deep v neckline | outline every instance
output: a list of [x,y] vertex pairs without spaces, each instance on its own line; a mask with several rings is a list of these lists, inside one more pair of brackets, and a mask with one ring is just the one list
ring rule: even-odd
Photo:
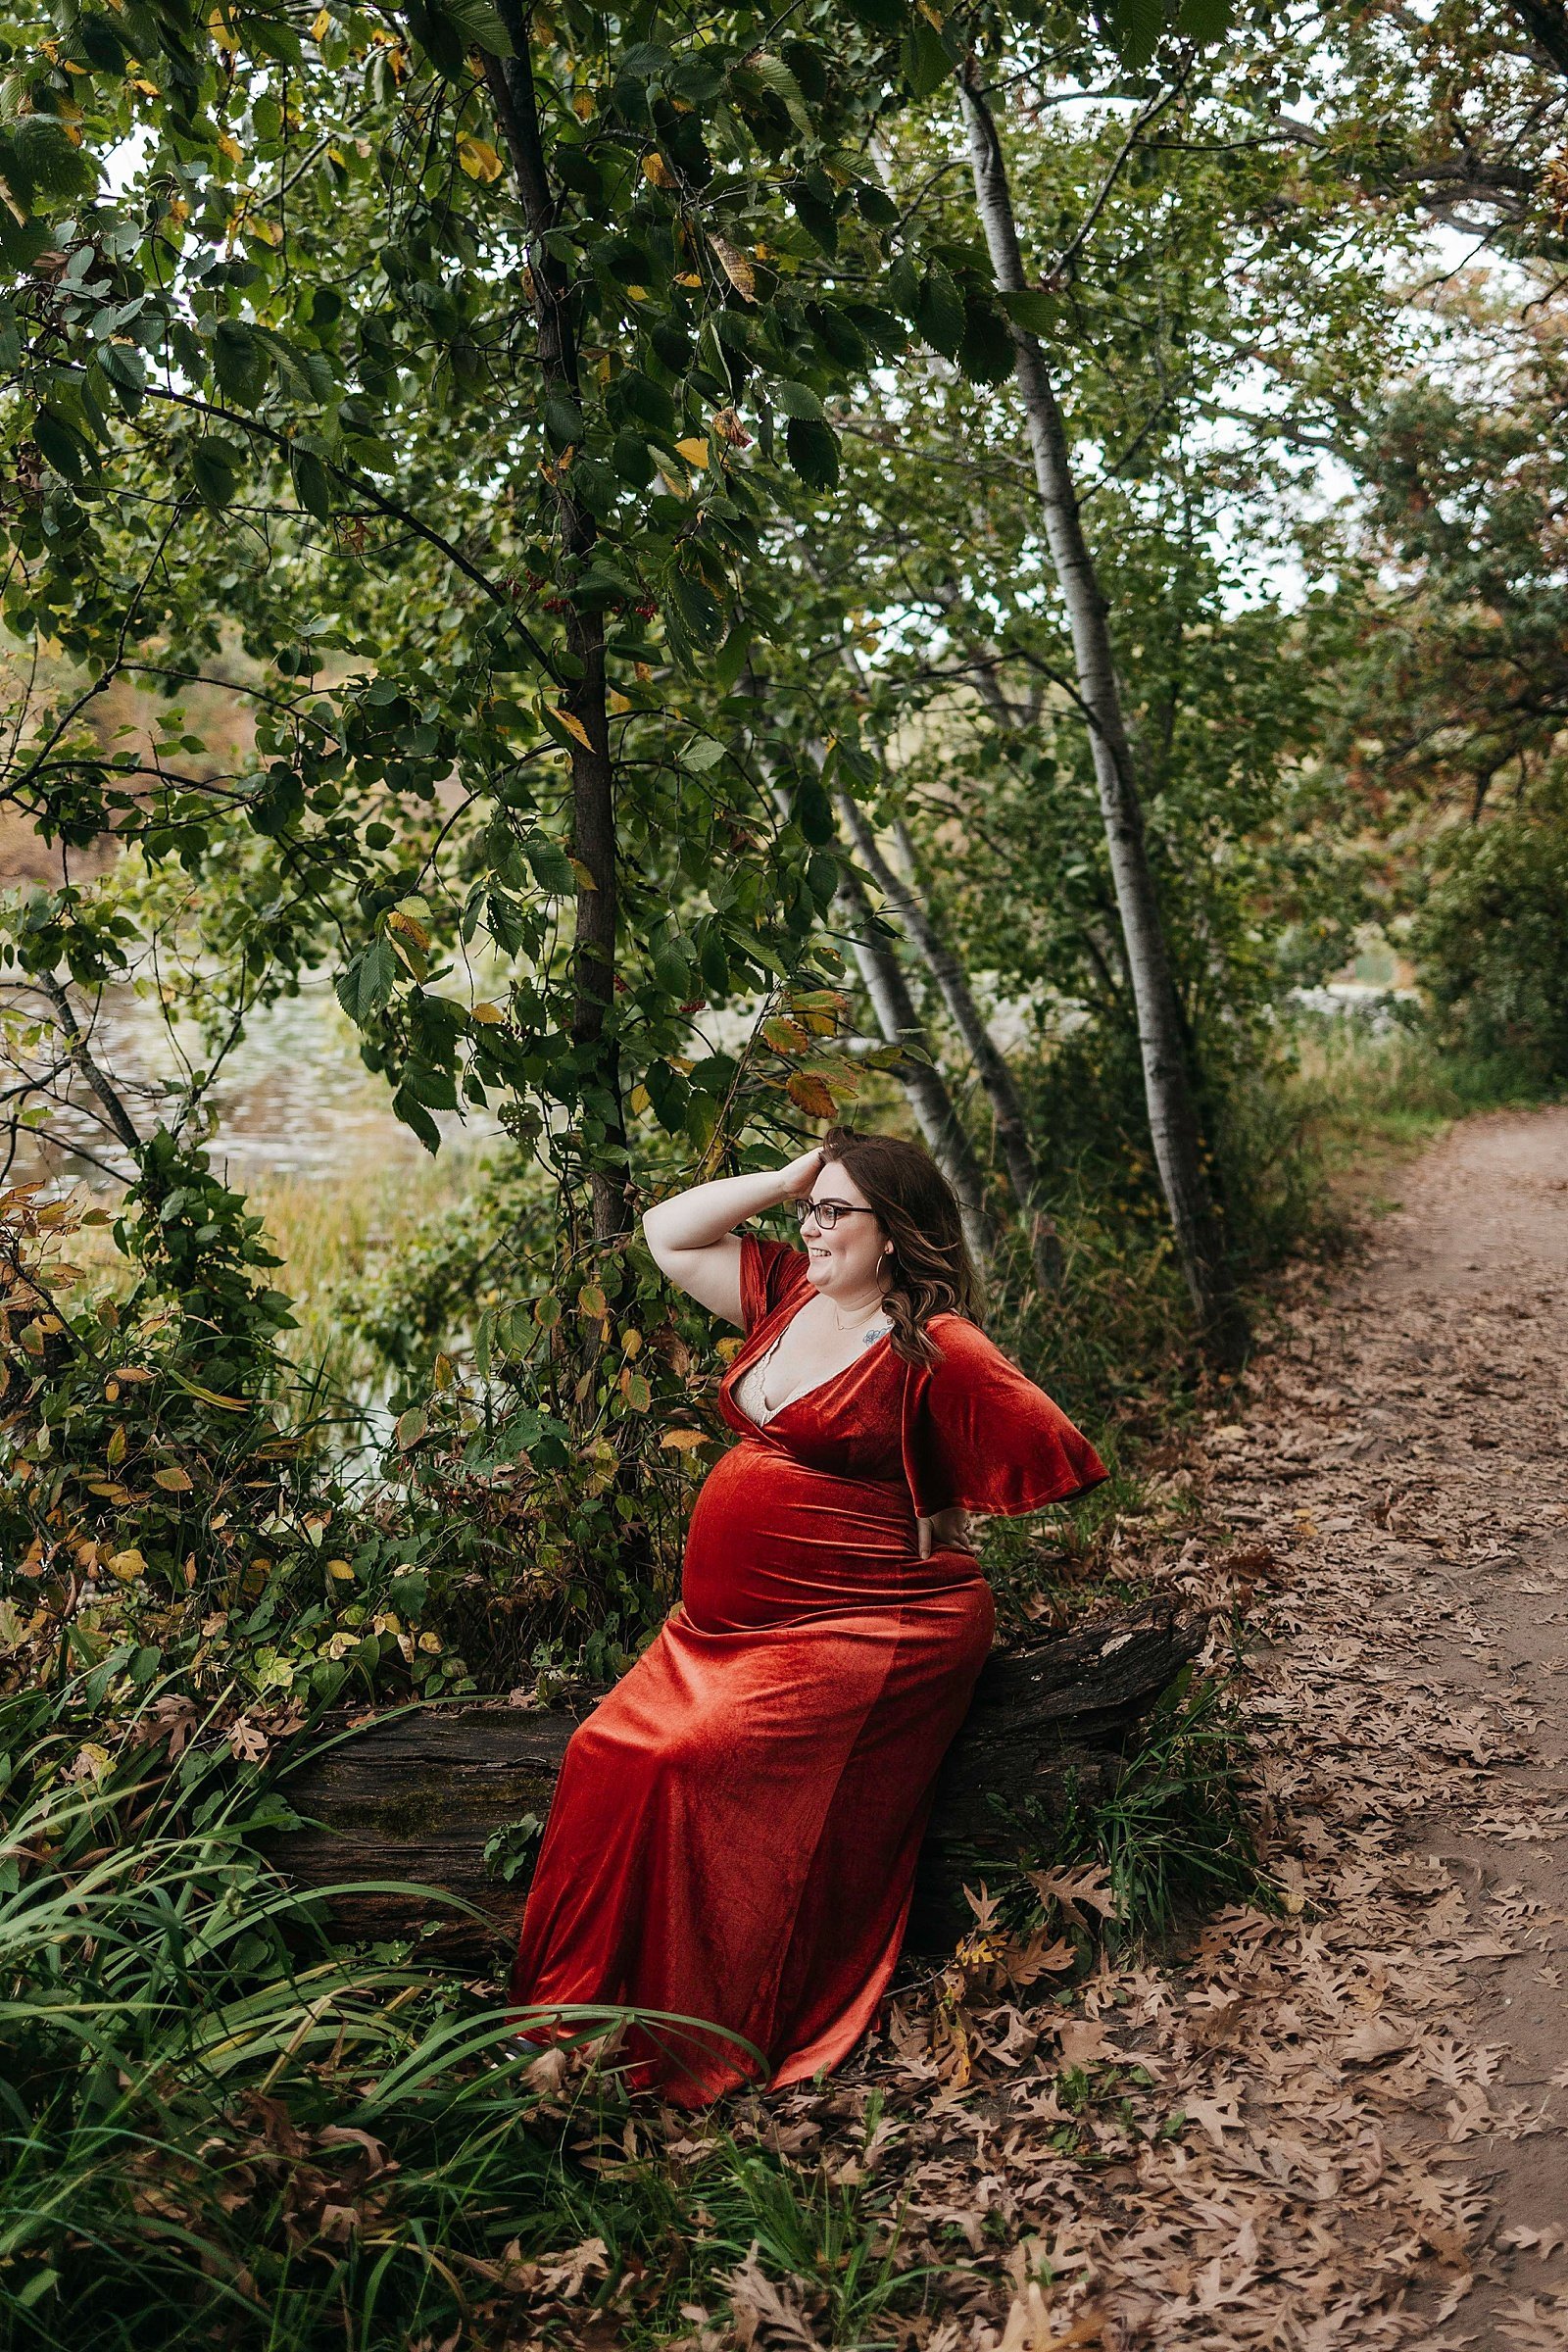
[[[821,1392],[853,1370],[892,1337],[891,1326],[873,1341],[863,1343],[860,1352],[838,1370],[795,1393],[771,1412],[765,1421],[758,1421],[737,1398],[740,1382],[766,1357],[759,1356],[744,1364],[738,1361],[732,1369],[728,1385],[730,1400],[752,1430],[763,1435],[788,1411],[801,1401]],[[808,1300],[803,1299],[795,1307],[765,1352],[769,1353],[778,1348]]]

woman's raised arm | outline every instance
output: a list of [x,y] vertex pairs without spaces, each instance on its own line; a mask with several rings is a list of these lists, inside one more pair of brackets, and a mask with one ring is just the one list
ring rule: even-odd
[[740,1278],[741,1243],[733,1227],[781,1201],[808,1194],[823,1161],[820,1148],[814,1148],[780,1168],[710,1181],[653,1204],[642,1217],[643,1234],[654,1260],[663,1274],[710,1311],[737,1325],[743,1325]]

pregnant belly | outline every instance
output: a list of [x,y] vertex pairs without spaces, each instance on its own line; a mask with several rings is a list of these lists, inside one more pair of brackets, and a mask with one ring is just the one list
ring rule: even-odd
[[685,1551],[682,1597],[687,1615],[696,1626],[721,1632],[785,1623],[800,1617],[905,1603],[981,1580],[975,1562],[963,1553],[940,1552],[924,1562],[918,1556],[915,1517],[907,1488],[901,1482],[857,1481],[810,1469],[776,1447],[742,1442],[707,1477],[695,1505]]

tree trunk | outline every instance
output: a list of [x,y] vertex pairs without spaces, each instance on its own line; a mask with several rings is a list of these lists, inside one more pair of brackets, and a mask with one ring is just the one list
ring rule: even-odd
[[876,931],[874,914],[859,875],[846,865],[839,893],[860,974],[885,1041],[912,1053],[897,1069],[930,1152],[956,1195],[967,1247],[982,1270],[996,1251],[997,1237],[985,1197],[985,1175],[945,1080],[931,1054],[926,1033],[894,948]]
[[[1249,1333],[1208,1183],[1162,922],[1149,858],[1131,748],[1114,663],[1106,602],[1084,532],[1059,405],[1037,338],[1014,320],[1010,328],[1048,546],[1066,608],[1136,1007],[1152,1148],[1185,1276],[1210,1348],[1222,1362],[1235,1363],[1245,1354]],[[958,75],[976,200],[998,288],[1010,293],[1026,289],[1004,158],[972,56]]]
[[839,792],[838,803],[842,822],[865,867],[897,912],[899,920],[935,980],[991,1105],[998,1146],[1017,1206],[1026,1222],[1036,1276],[1045,1291],[1058,1291],[1064,1271],[1060,1238],[1043,1203],[1040,1174],[1029,1139],[1026,1118],[1014,1076],[992,1037],[959,957],[937,929],[921,900],[885,859],[862,810],[848,792]]
[[[529,1816],[544,1822],[575,1714],[526,1711],[489,1701],[454,1708],[421,1705],[347,1730],[346,1717],[331,1718],[301,1740],[302,1753],[286,1784],[289,1800],[307,1826],[270,1840],[270,1858],[300,1886],[329,1889],[333,1923],[346,1936],[377,1938],[405,1935],[421,1922],[443,1919],[442,1946],[481,1958],[514,1938],[522,1906],[523,1877],[508,1885],[484,1866],[486,1840]],[[1200,1644],[1201,1629],[1162,1607],[996,1653],[982,1673],[969,1715],[946,1761],[921,1859],[906,1947],[919,1952],[950,1948],[973,1919],[962,1889],[1004,1877],[1020,1854],[1037,1863],[1053,1821],[1109,1795],[1137,1727]],[[472,1906],[476,1919],[439,1902],[437,1890]]]
[[[566,644],[580,674],[565,683],[561,708],[581,731],[571,742],[573,852],[583,870],[575,900],[571,1038],[579,1072],[583,1116],[604,1126],[605,1146],[587,1152],[594,1240],[610,1244],[631,1229],[617,1043],[605,1029],[613,999],[618,921],[613,763],[610,747],[603,617],[578,609],[571,594],[577,572],[596,543],[597,525],[570,486],[569,468],[562,466],[554,480],[560,541],[565,562]],[[528,20],[517,0],[499,0],[499,11],[514,52],[509,60],[485,58],[486,78],[510,155],[529,233],[527,273],[537,324],[539,364],[547,386],[581,416],[581,388],[577,330],[566,271],[544,242],[556,224],[558,208],[547,170],[532,66]]]
[[[1012,1073],[992,1038],[959,957],[944,939],[911,887],[892,871],[853,796],[842,790],[837,795],[841,822],[879,888],[895,906],[907,937],[935,980],[991,1105],[998,1144],[1018,1209],[1025,1222],[1036,1278],[1044,1291],[1059,1290],[1065,1265],[1058,1233],[1046,1207],[1038,1165],[1029,1142],[1027,1121]],[[855,649],[846,643],[841,656],[858,687],[866,684],[863,665]],[[820,583],[822,571],[808,546],[803,559]],[[875,754],[885,771],[889,762],[879,743]],[[995,678],[987,681],[1000,696]]]

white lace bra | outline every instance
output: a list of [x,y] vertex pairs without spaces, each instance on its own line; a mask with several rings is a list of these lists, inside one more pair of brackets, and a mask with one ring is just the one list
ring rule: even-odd
[[[767,1369],[775,1356],[784,1336],[782,1331],[768,1348],[738,1377],[731,1391],[732,1397],[743,1414],[759,1428],[764,1428],[785,1409],[838,1378],[852,1366],[846,1365],[798,1391],[775,1406],[768,1407],[765,1394]],[[892,1328],[890,1324],[879,1323],[867,1328],[861,1343],[862,1349],[887,1334]]]

